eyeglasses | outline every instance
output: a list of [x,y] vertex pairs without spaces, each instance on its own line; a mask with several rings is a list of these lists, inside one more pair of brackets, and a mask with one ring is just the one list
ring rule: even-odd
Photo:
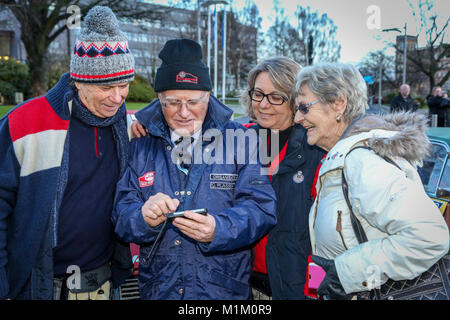
[[304,115],[308,113],[310,108],[316,103],[320,100],[316,100],[306,104],[300,104],[295,107],[295,112],[299,111]]
[[185,104],[187,109],[189,110],[193,110],[201,108],[203,105],[203,103],[207,102],[207,99],[203,99],[206,97],[207,93],[206,92],[203,96],[197,99],[191,99],[184,102],[178,99],[172,98],[166,98],[161,95],[160,98],[160,102],[163,107],[167,109],[171,109],[173,110],[181,108],[183,104]]
[[258,90],[253,89],[248,92],[251,99],[252,100],[258,102],[262,102],[262,100],[266,97],[268,102],[273,105],[282,105],[288,99],[278,94],[265,94]]

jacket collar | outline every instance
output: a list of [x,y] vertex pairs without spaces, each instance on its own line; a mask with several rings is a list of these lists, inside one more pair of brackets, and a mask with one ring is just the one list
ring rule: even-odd
[[320,171],[320,175],[330,170],[344,166],[345,155],[355,146],[363,143],[372,149],[376,153],[381,156],[386,156],[390,158],[400,157],[415,165],[420,164],[427,154],[431,146],[429,140],[426,135],[427,123],[427,118],[424,114],[405,112],[397,112],[384,115],[368,115],[352,123],[338,142],[329,152],[323,163]]
[[74,92],[69,85],[70,76],[69,73],[65,73],[60,79],[56,85],[49,90],[45,96],[47,100],[56,113],[64,120],[70,120],[70,110],[67,106],[73,98]]
[[342,169],[344,167],[345,157],[350,150],[359,145],[367,145],[367,141],[371,139],[387,139],[392,138],[397,133],[393,131],[388,131],[379,129],[375,129],[370,131],[357,134],[338,141],[338,143],[330,150],[325,158],[324,158],[321,166],[319,175],[322,175],[327,172],[338,168]]

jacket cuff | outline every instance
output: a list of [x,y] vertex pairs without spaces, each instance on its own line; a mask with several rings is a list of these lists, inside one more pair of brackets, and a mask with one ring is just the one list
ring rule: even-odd
[[372,290],[375,287],[380,284],[380,275],[375,266],[367,267],[367,265],[361,258],[357,251],[361,249],[357,246],[347,251],[335,258],[335,264],[339,279],[344,289],[347,294]]
[[145,222],[144,218],[141,212],[139,211],[138,217],[135,226],[136,228],[135,233],[138,237],[140,242],[141,241],[146,242],[149,240],[147,238],[150,232],[152,234],[157,234],[161,231],[163,224],[163,223],[159,224],[158,226],[152,227]]
[[9,283],[6,275],[6,271],[5,268],[0,268],[0,300],[3,300],[9,298]]

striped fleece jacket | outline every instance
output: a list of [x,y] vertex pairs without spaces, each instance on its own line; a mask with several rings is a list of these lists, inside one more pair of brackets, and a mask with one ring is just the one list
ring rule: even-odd
[[60,80],[45,96],[31,99],[16,107],[0,120],[0,284],[0,298],[25,299],[53,299],[53,267],[52,250],[54,222],[53,215],[57,210],[55,201],[62,157],[69,125],[73,92],[68,83],[69,75],[67,72]]

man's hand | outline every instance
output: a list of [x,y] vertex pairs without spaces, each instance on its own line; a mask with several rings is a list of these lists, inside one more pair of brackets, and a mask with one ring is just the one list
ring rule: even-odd
[[214,217],[208,214],[206,215],[199,214],[188,210],[184,212],[184,217],[178,217],[173,220],[173,225],[179,228],[180,231],[189,237],[199,242],[210,242],[213,240],[216,224]]
[[150,197],[144,204],[141,210],[144,220],[150,227],[155,227],[162,223],[166,219],[166,215],[170,212],[175,212],[179,204],[179,200],[171,198],[167,195],[162,193],[158,193],[155,195]]
[[145,136],[148,131],[139,121],[135,120],[134,120],[131,125],[131,130],[133,134],[134,137],[139,138]]

